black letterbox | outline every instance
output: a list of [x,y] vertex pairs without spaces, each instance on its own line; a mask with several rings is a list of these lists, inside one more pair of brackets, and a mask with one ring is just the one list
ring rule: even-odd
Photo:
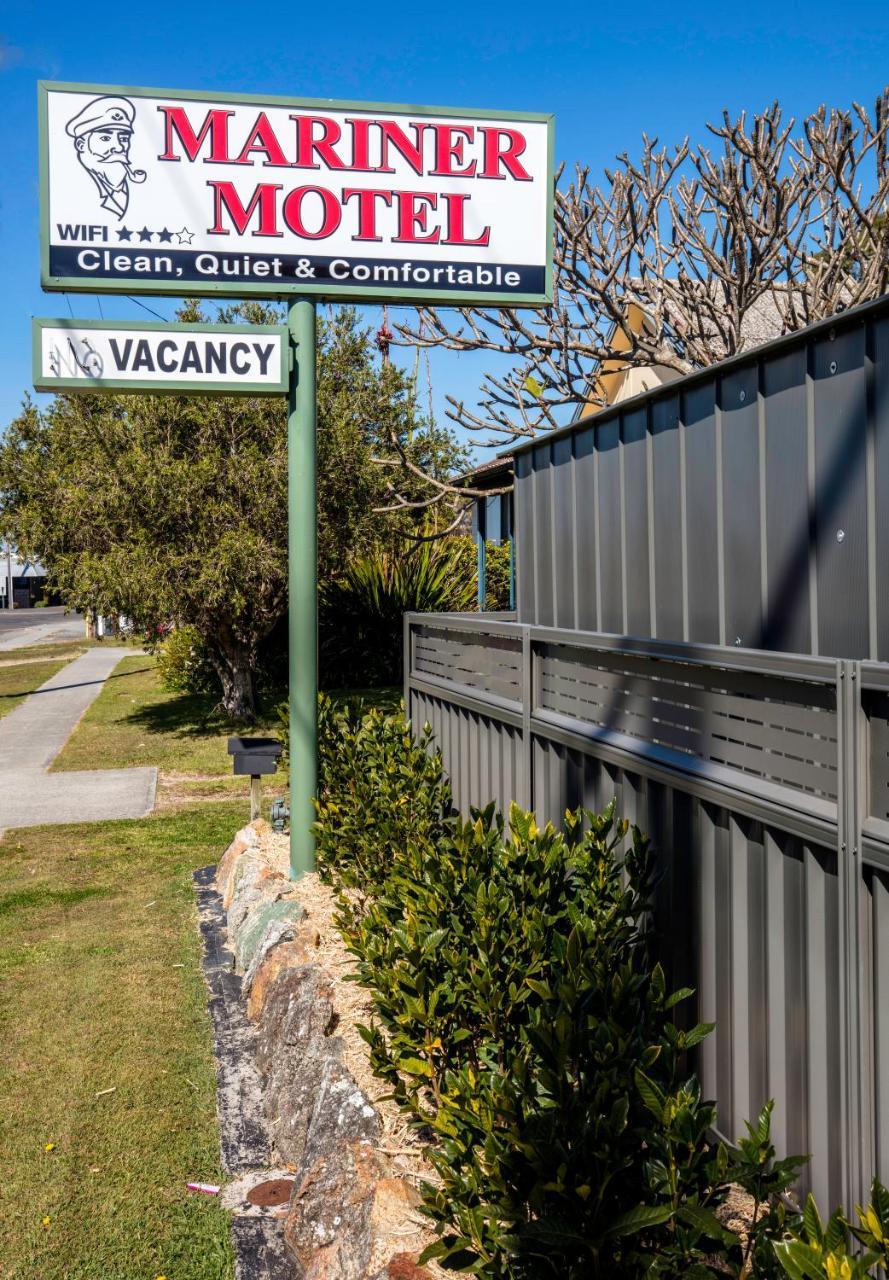
[[282,742],[273,738],[253,738],[232,737],[228,738],[228,752],[233,758],[234,774],[254,776],[272,774],[276,772],[278,759],[282,751]]

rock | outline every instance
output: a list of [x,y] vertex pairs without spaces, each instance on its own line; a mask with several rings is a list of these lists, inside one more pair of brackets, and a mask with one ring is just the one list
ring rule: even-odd
[[373,1246],[374,1204],[383,1169],[373,1145],[379,1134],[379,1117],[343,1065],[332,1061],[325,1069],[308,1128],[306,1143],[284,1229],[286,1247],[301,1269],[302,1280],[364,1280]]
[[315,928],[309,922],[303,922],[288,941],[283,939],[289,927],[285,922],[273,922],[268,928],[243,979],[242,992],[247,998],[247,1013],[249,1020],[256,1022],[262,1015],[264,1004],[271,986],[280,973],[287,969],[294,968],[310,963],[320,942],[320,937]]
[[252,823],[238,831],[219,863],[216,872],[216,884],[217,890],[223,898],[223,905],[226,909],[229,904],[226,898],[230,900],[231,890],[231,878],[239,858],[247,851],[258,847],[260,842],[259,834]]
[[215,880],[217,892],[225,899],[230,896],[230,882],[237,860],[251,847],[246,840],[238,833],[232,841],[221,858],[216,869]]
[[[264,1092],[266,1114],[276,1147],[282,1160],[297,1163],[302,1157],[315,1103],[323,1082],[334,1065],[339,1068],[342,1051],[341,1041],[333,1036],[335,1017],[331,1000],[332,980],[313,964],[283,970],[269,985],[258,1029],[256,1056],[259,1068],[266,1076]],[[285,948],[299,944],[283,944],[270,953],[269,960]]]
[[236,950],[239,930],[250,912],[266,902],[272,902],[292,893],[292,885],[290,881],[278,873],[271,870],[263,861],[244,855],[235,871],[233,894],[227,912],[228,941],[232,950]]
[[325,1079],[333,1070],[345,1070],[342,1061],[342,1040],[336,1037],[311,1042],[301,1060],[299,1072],[295,1074],[287,1070],[275,1071],[270,1075],[267,1096],[267,1108],[275,1101],[276,1116],[269,1115],[269,1125],[279,1157],[287,1163],[298,1165],[304,1155],[314,1106]]
[[[298,901],[285,897],[262,903],[255,909],[248,912],[238,932],[234,948],[236,972],[243,972],[248,969],[263,944],[269,931],[277,941],[292,940],[296,926],[304,914],[304,909]],[[266,947],[274,945],[274,941],[269,941]]]
[[275,1064],[286,1059],[291,1071],[296,1073],[307,1046],[313,1041],[328,1038],[336,1027],[332,999],[332,979],[316,965],[303,965],[282,971],[271,984],[263,1007],[256,1044],[256,1060],[260,1071],[267,1075]]
[[365,1229],[374,1187],[379,1175],[379,1165],[371,1143],[366,1141],[354,1141],[340,1146],[334,1159],[326,1157],[306,1166],[302,1178],[298,1178],[284,1226],[285,1247],[298,1266],[301,1280],[364,1280],[370,1253]]

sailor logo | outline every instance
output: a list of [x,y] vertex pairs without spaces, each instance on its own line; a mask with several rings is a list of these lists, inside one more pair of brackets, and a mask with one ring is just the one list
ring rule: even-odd
[[146,178],[146,171],[132,168],[129,157],[135,110],[129,99],[115,96],[103,96],[93,100],[66,124],[66,133],[73,139],[79,162],[87,170],[97,189],[101,206],[122,219],[129,203],[129,183],[142,184]]

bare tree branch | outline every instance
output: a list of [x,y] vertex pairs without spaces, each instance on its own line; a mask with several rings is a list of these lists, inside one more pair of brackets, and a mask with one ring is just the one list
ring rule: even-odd
[[[606,404],[614,381],[633,369],[657,368],[661,377],[688,373],[889,290],[889,88],[880,95],[872,114],[857,102],[848,110],[820,108],[797,127],[776,101],[760,113],[708,124],[708,144],[693,147],[687,139],[671,149],[644,134],[638,159],[622,153],[597,185],[583,166],[555,192],[554,293],[552,306],[525,310],[419,307],[413,319],[394,326],[397,345],[489,353],[493,360],[474,407],[448,396],[448,417],[468,431],[471,446],[502,448],[561,426],[578,407]],[[483,493],[423,474],[393,442],[392,453],[379,461],[429,483],[431,505]]]

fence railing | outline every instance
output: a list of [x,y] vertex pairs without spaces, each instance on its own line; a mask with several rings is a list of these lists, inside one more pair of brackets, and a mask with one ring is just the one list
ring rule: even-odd
[[701,1050],[698,1067],[706,1094],[717,1099],[720,1131],[733,1138],[767,1098],[775,1097],[775,1141],[782,1153],[811,1153],[805,1185],[826,1209],[863,1200],[872,1175],[889,1176],[889,665],[619,637],[461,615],[409,615],[405,621],[405,700],[414,725],[431,724],[459,807],[515,801],[558,824],[567,807],[601,808],[615,798],[618,812],[649,834],[665,870],[657,904],[659,932],[673,983],[696,988],[697,1016],[718,1026]]

